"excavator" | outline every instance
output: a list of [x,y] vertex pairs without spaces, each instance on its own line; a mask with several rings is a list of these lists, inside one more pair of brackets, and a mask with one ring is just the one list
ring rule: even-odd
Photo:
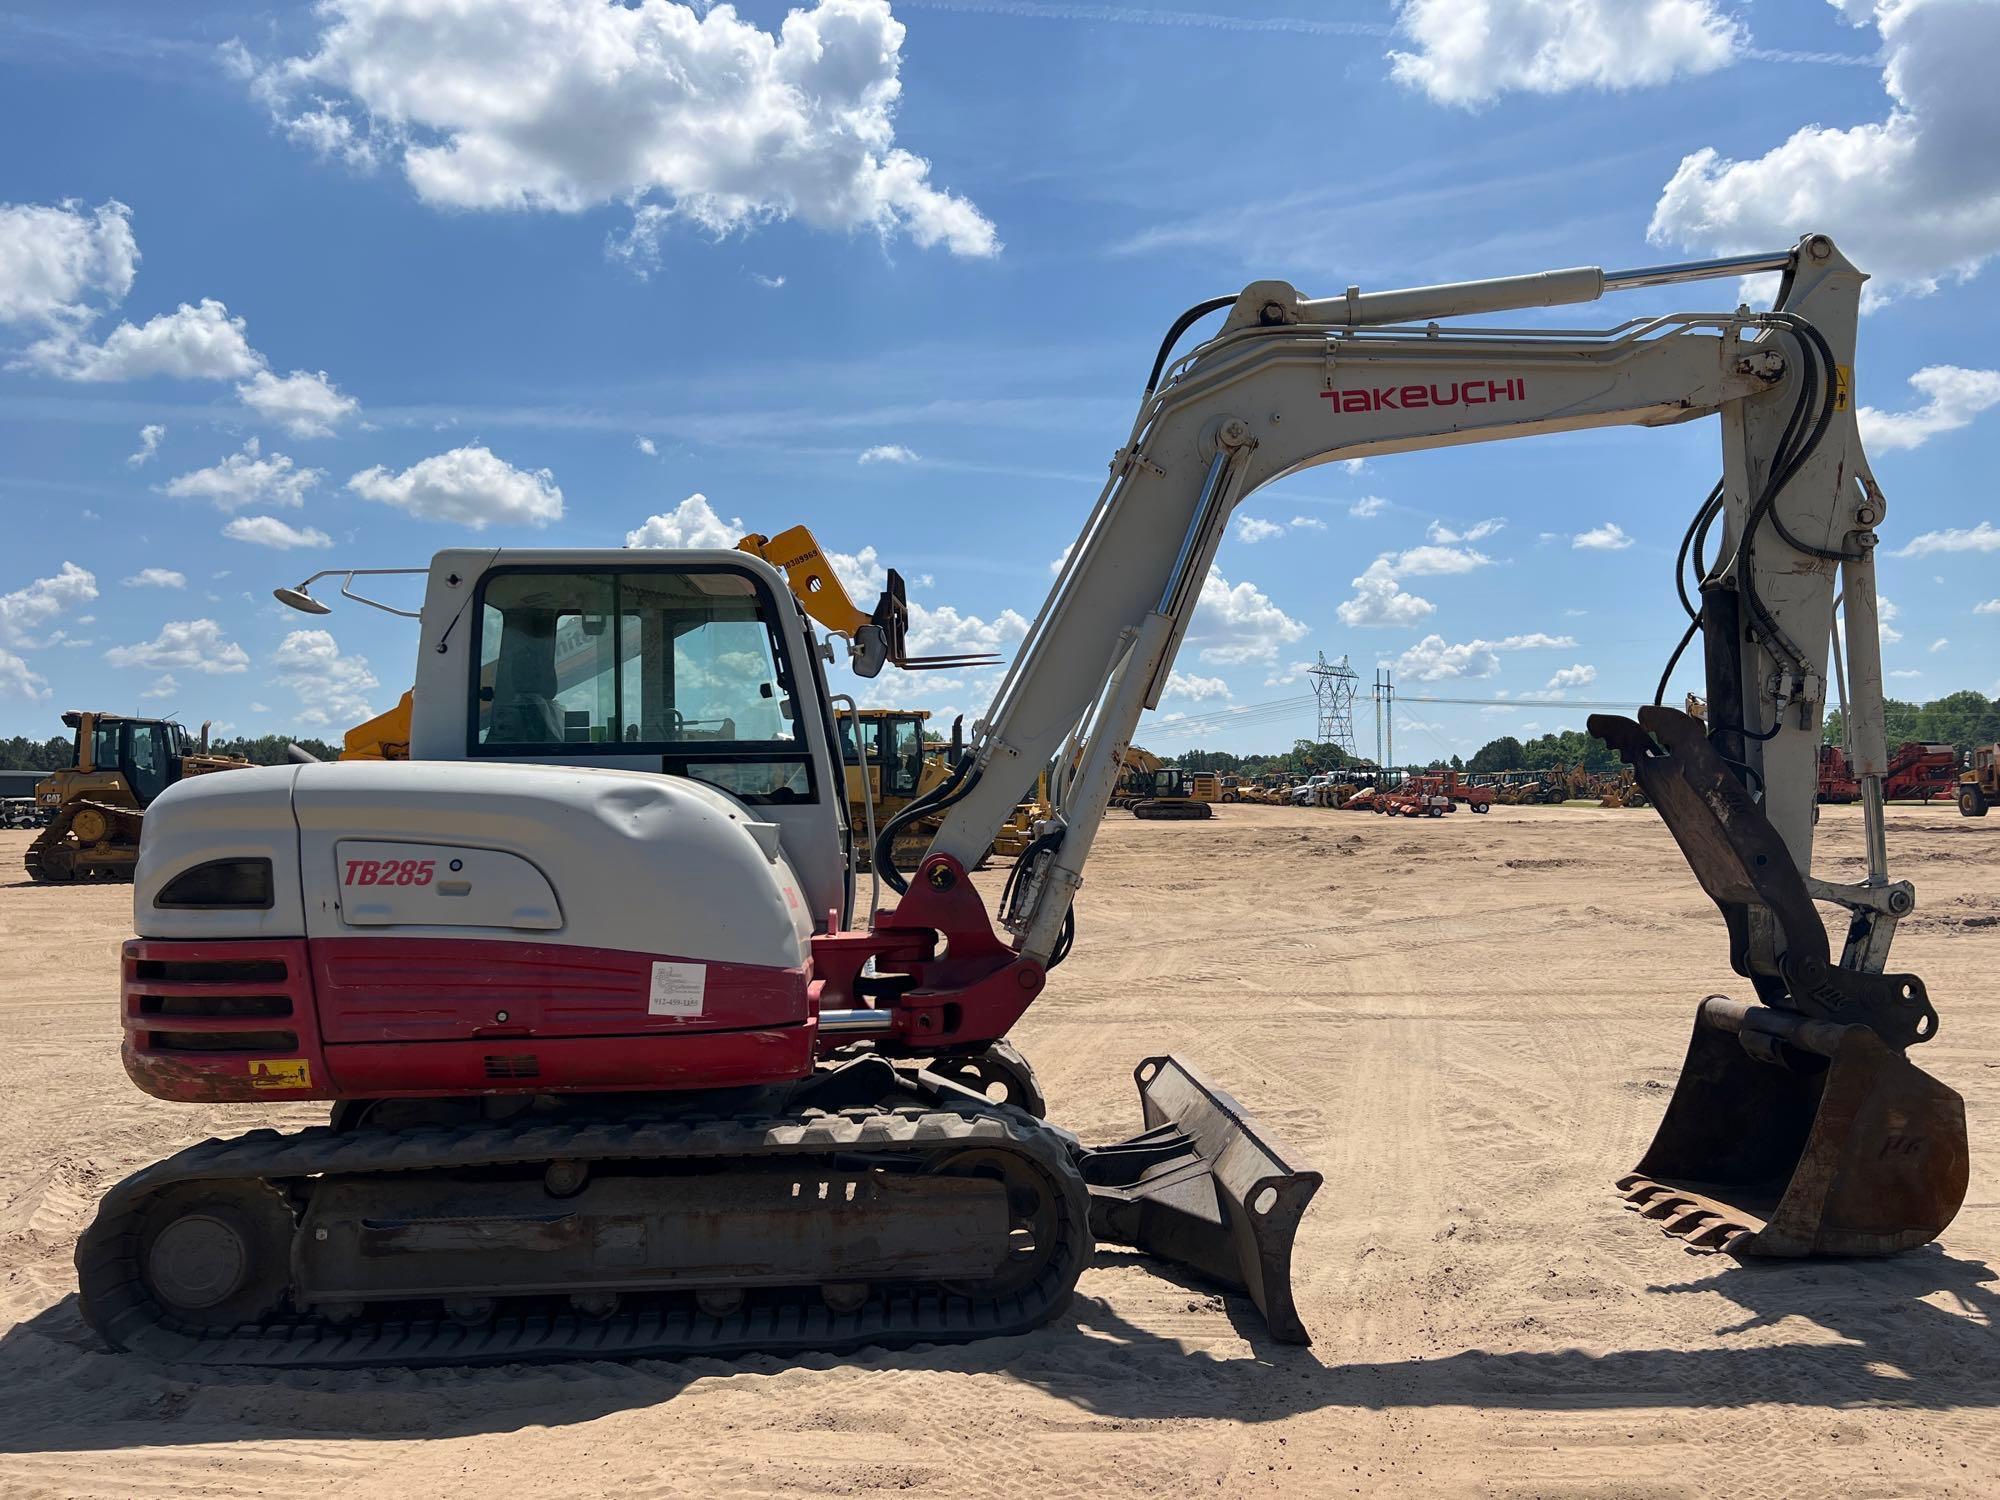
[[[1006,1039],[1080,941],[1075,897],[1141,713],[1157,703],[1234,506],[1255,489],[1318,463],[1550,433],[1716,419],[1722,476],[1691,511],[1673,582],[1690,619],[1651,705],[1589,723],[1625,759],[1719,913],[1747,998],[1703,998],[1679,1082],[1650,1150],[1618,1183],[1628,1205],[1695,1246],[1740,1258],[1885,1255],[1931,1241],[1952,1221],[1968,1183],[1963,1101],[1908,1060],[1939,1024],[1921,978],[1887,968],[1891,938],[1916,896],[1889,872],[1879,793],[1885,758],[1874,553],[1887,506],[1860,444],[1850,393],[1862,275],[1824,235],[1777,253],[1608,273],[1595,267],[1316,299],[1274,280],[1193,306],[1170,326],[1101,495],[951,775],[876,830],[882,901],[859,908],[822,647],[780,569],[751,551],[448,550],[428,567],[408,760],[292,765],[184,781],[148,812],[120,981],[124,1066],[148,1095],[193,1103],[325,1100],[327,1124],[203,1142],[111,1186],[75,1252],[83,1315],[106,1344],[165,1362],[276,1368],[851,1349],[1022,1333],[1059,1316],[1095,1243],[1128,1244],[1250,1298],[1276,1339],[1308,1340],[1291,1293],[1293,1238],[1321,1179],[1190,1062],[1165,1054],[1138,1062],[1139,1133],[1095,1148],[1052,1126],[1032,1068]],[[1814,874],[1812,808],[1837,594],[1842,676],[1866,831],[1860,869]],[[1763,271],[1781,276],[1773,309],[1653,313],[1598,330],[1464,320]],[[991,910],[968,872],[1026,791],[1053,764],[1052,809]],[[864,672],[904,649],[889,591],[847,642]],[[1708,723],[1660,703],[1679,659],[1699,639]],[[884,856],[904,826],[940,821],[907,879]],[[1216,312],[1222,325],[1177,358],[1183,335]],[[1817,905],[1846,916],[1837,956]],[[593,664],[558,681],[556,653]]]

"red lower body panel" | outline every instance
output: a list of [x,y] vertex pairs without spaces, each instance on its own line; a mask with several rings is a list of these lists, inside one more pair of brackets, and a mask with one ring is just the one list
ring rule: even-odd
[[[783,1082],[811,1072],[814,1048],[809,969],[694,963],[672,957],[535,943],[371,938],[205,942],[135,938],[123,950],[124,1065],[138,1087],[155,1097],[190,1102],[451,1096],[509,1092],[680,1090]],[[676,965],[661,986],[654,964]]]

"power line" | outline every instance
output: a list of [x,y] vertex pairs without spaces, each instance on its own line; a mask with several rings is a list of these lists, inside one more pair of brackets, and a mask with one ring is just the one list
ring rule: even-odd
[[[1165,739],[1212,732],[1228,727],[1269,723],[1276,719],[1300,715],[1305,706],[1317,701],[1309,694],[1203,712],[1161,721],[1147,730],[1153,738]],[[1420,703],[1457,706],[1504,707],[1523,710],[1548,709],[1630,710],[1651,699],[1648,693],[1624,701],[1526,698],[1484,698],[1407,694],[1399,689],[1395,696],[1396,703]]]

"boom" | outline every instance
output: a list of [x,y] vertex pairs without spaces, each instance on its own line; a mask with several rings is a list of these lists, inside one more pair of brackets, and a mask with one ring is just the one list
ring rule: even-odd
[[[969,766],[931,849],[969,864],[1041,767],[1074,736],[1083,758],[1059,805],[1060,826],[1009,915],[1021,954],[1044,962],[1055,948],[1125,749],[1143,709],[1155,706],[1233,507],[1270,481],[1326,461],[1617,425],[1660,426],[1720,416],[1723,478],[1704,512],[1719,560],[1702,582],[1700,608],[1716,753],[1732,767],[1802,873],[1810,868],[1815,770],[1836,589],[1842,591],[1847,684],[1869,821],[1869,871],[1862,886],[1825,889],[1867,920],[1856,962],[1880,970],[1894,918],[1881,832],[1881,683],[1872,551],[1885,504],[1866,467],[1848,396],[1862,276],[1823,235],[1779,255],[1607,275],[1595,269],[1313,301],[1283,282],[1255,282],[1230,302],[1224,327],[1149,388],[1100,498],[987,716],[974,727]],[[1783,269],[1773,312],[1683,313],[1627,321],[1607,330],[1441,326],[1438,317],[1594,300],[1602,291]],[[1769,923],[1752,935],[1760,967],[1775,971],[1783,940]]]

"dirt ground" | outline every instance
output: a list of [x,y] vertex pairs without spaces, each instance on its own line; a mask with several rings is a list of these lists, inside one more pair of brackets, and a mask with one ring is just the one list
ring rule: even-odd
[[[1891,809],[1891,854],[1921,903],[1896,940],[1896,965],[1924,975],[1944,1026],[1918,1060],[1966,1097],[1974,1150],[1970,1199],[1940,1245],[1887,1262],[1747,1266],[1690,1252],[1623,1207],[1610,1182],[1639,1156],[1667,1100],[1700,996],[1733,989],[1720,921],[1651,812],[1527,807],[1418,823],[1333,812],[1231,806],[1209,825],[1109,821],[1080,903],[1076,953],[1015,1035],[1042,1075],[1054,1118],[1091,1140],[1136,1128],[1131,1065],[1150,1052],[1185,1052],[1327,1177],[1297,1241],[1297,1300],[1318,1341],[1305,1350],[1270,1343],[1247,1304],[1164,1278],[1125,1253],[1100,1253],[1068,1314],[1033,1337],[839,1357],[409,1372],[181,1375],[100,1350],[75,1313],[70,1252],[104,1185],[205,1135],[316,1118],[309,1108],[187,1107],[151,1102],[129,1086],[117,1062],[116,981],[129,889],[0,887],[0,1495],[301,1495],[832,1495],[1415,1494],[1604,1496],[2000,1494],[2000,1212],[2000,819],[1963,821],[1951,809]],[[1821,846],[1839,860],[1860,855],[1856,810],[1828,808]],[[16,871],[26,834],[0,834],[0,871]]]

